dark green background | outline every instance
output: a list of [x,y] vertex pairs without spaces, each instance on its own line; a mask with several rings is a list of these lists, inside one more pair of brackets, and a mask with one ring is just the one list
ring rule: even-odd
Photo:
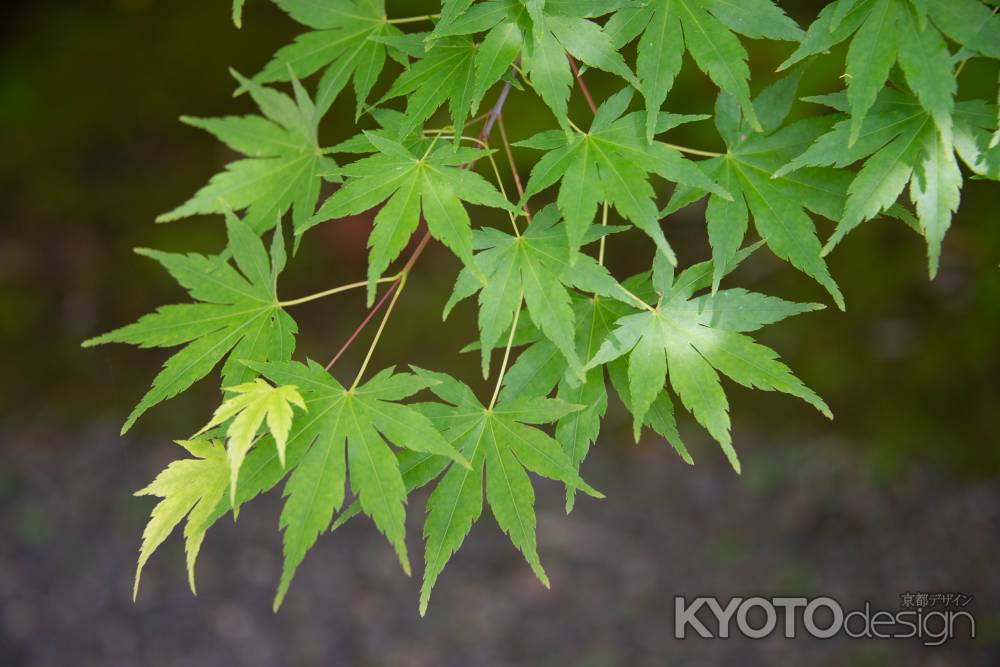
[[[229,66],[251,75],[299,28],[264,0],[249,0],[242,32],[230,25],[227,2],[96,0],[88,3],[10,2],[0,10],[0,334],[3,338],[0,502],[0,664],[23,665],[443,665],[604,665],[721,664],[738,658],[745,664],[926,664],[995,664],[1000,658],[1000,588],[992,567],[1000,522],[998,424],[1000,325],[1000,186],[968,180],[936,281],[927,281],[924,242],[900,223],[880,220],[862,225],[830,257],[831,269],[847,298],[847,313],[831,308],[776,325],[761,335],[834,410],[832,423],[795,399],[728,386],[744,473],[739,479],[689,417],[680,424],[698,465],[690,469],[655,437],[632,445],[627,415],[614,403],[584,473],[609,499],[582,502],[570,517],[563,516],[559,488],[539,483],[539,548],[554,585],[545,591],[486,516],[440,580],[427,619],[416,615],[417,582],[402,575],[382,538],[365,521],[323,539],[304,564],[281,614],[272,617],[269,603],[280,567],[277,492],[249,507],[237,526],[222,521],[209,535],[199,565],[200,596],[187,592],[179,540],[168,541],[148,568],[138,605],[129,600],[140,531],[152,502],[129,496],[181,451],[168,443],[203,424],[218,397],[212,381],[150,412],[125,440],[115,434],[166,355],[119,346],[83,351],[78,342],[184,296],[159,266],[130,252],[134,246],[213,252],[223,242],[219,217],[153,225],[154,216],[182,202],[233,156],[209,135],[178,123],[179,114],[209,116],[252,111],[246,98],[233,99]],[[929,652],[913,642],[672,641],[673,595],[834,594],[850,605],[869,599],[893,609],[906,591],[974,593],[980,638]],[[372,366],[414,363],[455,373],[485,394],[476,359],[456,351],[475,336],[473,308],[467,303],[443,326],[439,314],[459,264],[434,245],[419,262]],[[356,279],[364,273],[368,220],[363,217],[312,231],[280,284],[288,298]],[[299,352],[325,361],[364,314],[360,291],[301,307]],[[762,250],[734,276],[731,283],[793,299],[825,301],[821,288]],[[665,228],[685,264],[707,256],[702,209],[695,205],[667,219]],[[666,104],[669,111],[711,112],[715,90],[689,60]],[[549,113],[526,94],[514,92],[503,116],[515,141],[553,123]],[[622,276],[648,267],[651,248],[636,234],[611,239],[608,262]],[[769,83],[790,46],[744,40],[750,51],[755,91]],[[836,91],[844,47],[816,63],[804,79],[802,95]],[[963,73],[960,97],[996,95],[997,64],[973,59]],[[321,128],[327,146],[353,133],[353,99],[346,93]],[[669,140],[709,149],[722,148],[709,122],[673,131]],[[593,71],[586,76],[599,100],[621,84]],[[417,551],[423,495],[410,503],[409,535]],[[363,338],[336,371],[352,378],[368,341]],[[392,17],[434,11],[430,4],[389,2]],[[781,3],[804,25],[814,16],[816,3]],[[577,92],[570,109],[583,122],[590,114]],[[524,175],[536,153],[516,152]],[[802,102],[796,115],[819,111]],[[833,224],[817,222],[824,238]]]

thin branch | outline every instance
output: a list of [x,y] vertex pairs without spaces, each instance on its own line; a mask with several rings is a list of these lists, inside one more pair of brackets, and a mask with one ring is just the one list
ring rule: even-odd
[[398,288],[400,283],[397,279],[389,288],[372,308],[364,319],[347,340],[332,358],[325,367],[328,372],[332,367],[346,351],[384,304]]
[[[489,159],[498,187],[504,198],[509,199],[509,197],[505,187],[495,159],[491,153],[487,153],[486,157]],[[507,211],[508,216],[512,226],[515,236],[519,238],[520,234],[514,214],[510,211]],[[489,144],[483,144],[485,148],[489,148]]]
[[430,241],[430,233],[428,230],[422,238],[406,263],[400,275],[405,278]]
[[[501,137],[505,153],[507,157],[519,198],[519,201],[523,200],[525,191],[513,156],[511,146],[506,131],[502,115],[501,113],[498,117],[498,123]],[[531,219],[531,214],[526,202],[523,207],[527,221],[530,225]]]
[[[512,88],[511,82],[505,82],[496,102],[489,113],[487,119],[479,136],[480,140],[486,142],[492,132],[493,127],[500,115],[507,98]],[[469,168],[476,163],[473,160],[466,168]]]
[[584,81],[574,58],[569,53],[565,53],[580,89],[584,96],[588,105],[593,113],[597,114],[597,107],[591,94]]

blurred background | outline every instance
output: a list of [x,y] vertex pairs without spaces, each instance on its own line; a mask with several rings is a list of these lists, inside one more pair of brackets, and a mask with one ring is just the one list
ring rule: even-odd
[[[224,520],[210,531],[198,565],[199,596],[186,589],[181,540],[173,536],[149,563],[137,604],[130,597],[140,533],[154,501],[131,496],[181,451],[169,442],[201,426],[215,405],[217,386],[209,380],[150,412],[126,438],[117,437],[119,426],[168,354],[118,346],[82,351],[79,342],[186,296],[157,265],[130,252],[136,246],[215,252],[224,240],[219,218],[153,225],[153,217],[185,200],[234,156],[207,134],[177,122],[178,115],[214,116],[252,111],[246,98],[233,99],[228,66],[253,74],[300,29],[267,1],[249,0],[241,32],[231,25],[229,2],[9,0],[0,7],[0,324],[6,382],[0,383],[0,666],[181,665],[584,665],[1000,665],[1000,587],[994,561],[1000,533],[998,416],[1000,359],[1000,186],[970,179],[944,249],[939,277],[928,282],[924,242],[902,224],[878,220],[860,227],[829,259],[849,305],[801,316],[760,334],[830,404],[837,418],[830,423],[798,400],[727,385],[744,474],[735,476],[716,447],[688,416],[680,424],[697,464],[689,468],[657,437],[632,444],[627,414],[614,402],[583,474],[609,498],[582,501],[565,517],[560,487],[538,481],[539,543],[553,590],[543,589],[492,520],[484,516],[439,581],[427,618],[417,616],[418,574],[408,580],[384,541],[368,522],[354,521],[334,536],[324,536],[306,560],[279,615],[269,610],[281,560],[277,491],[248,505],[237,524]],[[978,637],[929,650],[914,640],[673,640],[673,595],[833,595],[845,605],[896,609],[907,592],[973,594]],[[434,246],[420,262],[372,366],[413,363],[454,373],[485,393],[476,359],[457,350],[475,336],[475,310],[467,302],[442,326],[439,314],[459,265],[449,254]],[[318,228],[291,264],[280,287],[290,297],[362,277],[369,220],[361,218]],[[299,355],[328,359],[364,314],[359,291],[299,307]],[[799,300],[825,301],[821,288],[761,250],[731,279],[733,284]],[[685,264],[706,258],[703,210],[695,205],[670,217],[665,228]],[[669,111],[710,113],[715,91],[689,60],[666,104]],[[647,268],[650,249],[640,236],[619,235],[609,243],[609,265],[622,276]],[[504,116],[513,140],[551,124],[546,110],[516,91]],[[744,40],[751,53],[755,91],[769,83],[790,46]],[[973,59],[964,71],[959,97],[995,96],[998,64]],[[801,95],[839,90],[842,47],[806,75]],[[353,134],[353,101],[347,92],[320,129],[326,146]],[[722,148],[709,123],[674,130],[672,141],[709,149]],[[418,551],[424,495],[409,505],[410,547]],[[435,3],[390,2],[391,17],[428,13]],[[621,85],[593,71],[585,76],[599,100]],[[812,20],[817,2],[781,3],[802,25]],[[352,377],[364,349],[360,344],[335,372]],[[578,120],[590,115],[576,91],[571,111]],[[536,156],[517,152],[523,174]],[[798,115],[818,111],[800,103]],[[824,238],[833,225],[818,221]]]

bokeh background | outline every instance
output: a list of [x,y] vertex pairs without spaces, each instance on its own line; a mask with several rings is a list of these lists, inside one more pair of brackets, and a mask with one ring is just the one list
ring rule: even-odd
[[[120,346],[82,351],[78,342],[184,295],[158,266],[130,252],[134,246],[213,252],[223,242],[219,218],[153,225],[153,217],[183,201],[233,156],[210,136],[177,122],[179,114],[210,116],[251,111],[248,100],[233,98],[228,66],[252,74],[299,29],[265,0],[249,0],[241,32],[229,23],[229,3],[168,0],[6,1],[0,9],[0,325],[4,379],[0,386],[0,666],[429,665],[1000,665],[1000,584],[995,567],[1000,521],[998,411],[1000,364],[1000,186],[969,180],[935,282],[927,281],[923,241],[898,222],[876,221],[857,229],[829,259],[849,305],[795,318],[761,334],[832,407],[837,419],[829,423],[796,399],[728,386],[744,473],[739,478],[689,417],[680,425],[698,464],[689,468],[658,438],[631,443],[627,414],[615,403],[583,474],[609,498],[583,501],[565,517],[558,486],[538,482],[540,551],[554,585],[545,591],[489,517],[480,522],[439,582],[427,618],[417,617],[418,576],[405,578],[383,539],[363,520],[321,540],[305,562],[279,615],[269,607],[280,568],[279,499],[275,491],[211,530],[200,558],[198,598],[186,589],[181,542],[176,537],[161,548],[146,571],[138,603],[131,603],[131,584],[141,529],[153,502],[130,495],[180,452],[169,440],[194,431],[215,407],[216,387],[210,380],[152,412],[124,439],[117,428],[167,355]],[[903,592],[971,593],[978,637],[927,650],[913,640],[672,640],[673,595],[834,595],[846,605],[895,609]],[[485,393],[475,359],[457,352],[474,334],[474,311],[467,303],[443,326],[439,314],[458,266],[447,253],[433,246],[421,261],[376,356],[376,366],[414,362],[455,373]],[[292,297],[363,276],[368,219],[361,218],[317,229],[288,269],[281,288]],[[326,359],[362,317],[362,295],[357,293],[300,307],[300,354]],[[824,301],[821,289],[764,251],[741,268],[732,283],[794,299]],[[696,205],[669,218],[666,229],[685,263],[707,256],[702,210]],[[689,60],[666,104],[671,111],[710,112],[715,91]],[[550,122],[546,110],[516,91],[504,116],[512,137],[523,138]],[[644,269],[650,261],[648,243],[623,234],[610,242],[609,264],[622,275]],[[748,41],[756,91],[767,84],[791,47]],[[963,73],[960,96],[994,96],[998,65],[973,59]],[[837,90],[842,47],[805,77],[802,95]],[[352,134],[353,102],[347,94],[321,129],[327,146]],[[674,132],[674,141],[711,149],[722,147],[709,123]],[[424,496],[410,503],[408,533],[417,551]],[[391,16],[427,13],[434,3],[390,2]],[[817,3],[781,3],[804,25],[815,15]],[[616,89],[601,73],[586,74],[597,98]],[[350,377],[364,347],[344,359],[336,373]],[[584,120],[587,108],[575,92],[571,111]],[[535,157],[525,150],[517,155],[524,172]],[[817,112],[804,103],[794,113]]]

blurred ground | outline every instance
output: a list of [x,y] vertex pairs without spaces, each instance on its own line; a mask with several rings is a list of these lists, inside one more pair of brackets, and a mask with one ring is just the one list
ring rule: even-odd
[[[210,137],[175,121],[181,113],[208,116],[248,111],[246,99],[232,100],[228,66],[250,74],[295,33],[295,26],[262,0],[250,0],[242,32],[229,25],[227,4],[129,0],[6,2],[0,11],[0,325],[7,382],[0,384],[0,665],[43,667],[70,665],[640,665],[992,665],[1000,663],[1000,588],[993,564],[1000,528],[1000,450],[996,433],[1000,327],[1000,197],[996,183],[967,182],[937,280],[927,281],[922,241],[900,225],[872,222],[856,231],[829,259],[850,308],[807,314],[761,335],[835,410],[832,424],[792,399],[732,388],[735,442],[744,460],[744,476],[736,477],[688,419],[681,424],[698,464],[690,469],[654,438],[632,446],[625,417],[613,407],[604,435],[583,472],[609,498],[584,501],[566,518],[558,488],[539,483],[540,549],[554,589],[543,590],[489,517],[483,519],[440,580],[426,620],[416,616],[418,582],[404,577],[383,539],[363,521],[323,538],[307,559],[279,616],[269,611],[280,563],[277,493],[249,505],[236,526],[223,521],[210,532],[199,563],[199,597],[186,591],[180,543],[171,539],[150,564],[137,605],[131,603],[131,582],[141,529],[152,502],[130,496],[178,452],[168,441],[201,425],[216,398],[211,381],[151,412],[126,440],[117,429],[165,356],[121,347],[80,351],[79,341],[182,296],[157,266],[130,253],[133,246],[214,251],[222,239],[217,219],[153,226],[152,218],[183,200],[232,157]],[[829,594],[852,606],[871,601],[892,610],[903,591],[972,593],[978,640],[928,650],[911,641],[672,640],[673,595]],[[474,312],[465,306],[444,326],[437,316],[458,266],[445,253],[430,249],[406,293],[375,359],[376,366],[414,361],[457,374],[484,391],[474,360],[455,356],[474,333]],[[283,278],[282,289],[295,296],[363,275],[366,220],[318,229]],[[298,311],[301,353],[326,359],[354,327],[363,309],[360,294],[309,305]],[[734,284],[800,300],[823,300],[823,293],[792,270],[761,252],[734,277]],[[705,257],[703,213],[694,206],[667,221],[670,238],[686,263]],[[672,111],[707,112],[713,91],[689,65],[666,103]],[[624,236],[610,244],[609,262],[622,276],[647,267],[647,249]],[[526,137],[549,120],[515,93],[506,122],[514,138]],[[972,60],[966,69],[962,97],[995,91],[997,65]],[[786,48],[752,42],[755,89],[767,83]],[[807,76],[805,95],[837,89],[835,60]],[[712,149],[718,140],[707,125],[678,132],[676,141]],[[330,144],[344,137],[352,123],[352,102],[323,131]],[[417,551],[423,498],[411,502],[409,534]],[[787,6],[804,23],[816,11],[802,1]],[[591,83],[598,98],[615,89],[596,72]],[[346,359],[339,372],[350,375],[359,359]],[[587,114],[577,95],[573,113]]]
[[[0,529],[21,539],[0,544],[0,599],[3,603],[0,664],[44,667],[157,665],[167,667],[326,665],[429,667],[739,665],[887,665],[990,666],[1000,661],[1000,620],[995,603],[1000,590],[995,568],[1000,522],[1000,495],[993,484],[958,484],[915,470],[887,482],[875,479],[843,452],[843,442],[771,442],[762,449],[743,436],[747,474],[738,479],[720,462],[687,468],[660,442],[606,442],[585,474],[609,496],[606,501],[582,501],[570,517],[563,516],[561,490],[545,483],[539,499],[540,552],[553,586],[544,590],[489,517],[476,527],[439,582],[425,619],[417,616],[418,577],[405,578],[390,548],[371,526],[359,521],[321,539],[304,564],[279,615],[271,614],[270,602],[280,569],[280,540],[275,530],[279,508],[275,493],[245,508],[236,526],[224,520],[210,534],[198,566],[199,596],[193,597],[185,587],[182,546],[174,540],[161,550],[145,573],[138,603],[131,603],[131,580],[143,507],[120,491],[154,475],[164,456],[124,457],[111,424],[56,442],[46,433],[25,434],[7,456],[16,482],[3,484]],[[971,592],[978,625],[976,641],[960,639],[939,648],[923,648],[914,640],[700,640],[673,640],[673,595],[832,595],[846,607],[899,608],[899,594],[906,592]],[[417,550],[422,496],[410,505],[410,548]],[[154,443],[136,442],[129,446],[156,452]]]

